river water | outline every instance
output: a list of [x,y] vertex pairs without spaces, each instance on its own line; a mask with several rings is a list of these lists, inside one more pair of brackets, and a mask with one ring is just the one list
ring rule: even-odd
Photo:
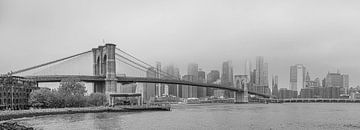
[[172,111],[142,112],[116,113],[90,113],[44,116],[28,118],[15,119],[21,124],[33,127],[37,129],[66,130],[72,130],[111,129],[132,129],[136,130],[143,129],[162,129],[166,130],[173,129],[190,129],[195,130],[204,129],[209,130],[226,129],[262,129],[273,130],[282,129],[286,130],[299,129],[337,129],[341,130],[346,129],[360,129],[360,104],[348,104],[332,103],[326,104],[305,103],[303,104],[217,104],[195,105],[174,105]]

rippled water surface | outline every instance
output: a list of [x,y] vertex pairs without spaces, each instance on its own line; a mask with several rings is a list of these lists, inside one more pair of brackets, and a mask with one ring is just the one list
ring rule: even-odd
[[45,116],[29,118],[17,119],[19,123],[41,129],[60,129],[67,130],[72,129],[76,130],[83,129],[143,129],[193,129],[195,130],[202,129],[282,129],[286,130],[291,129],[337,129],[341,130],[346,129],[360,129],[360,104],[215,104],[211,105],[177,105],[173,107],[172,111],[168,112],[143,112],[121,113],[93,113],[79,114],[57,115]]

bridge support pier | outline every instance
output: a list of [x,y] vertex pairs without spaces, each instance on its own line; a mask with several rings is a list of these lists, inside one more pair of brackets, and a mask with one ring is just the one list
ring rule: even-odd
[[246,92],[236,92],[235,95],[235,103],[248,103],[249,102],[248,99],[248,93]]
[[99,46],[98,48],[94,48],[92,49],[94,58],[93,67],[93,72],[95,76],[105,76],[105,82],[99,83],[94,83],[94,92],[98,92],[105,93],[107,96],[108,100],[108,104],[111,104],[111,102],[109,94],[112,93],[116,93],[117,84],[116,71],[116,64],[115,59],[116,51],[115,53],[116,45],[114,44],[107,44],[104,46]]
[[235,75],[235,83],[234,81],[235,85],[233,85],[237,88],[243,89],[245,91],[239,91],[235,92],[235,103],[248,103],[248,89],[247,84],[248,82],[247,75]]

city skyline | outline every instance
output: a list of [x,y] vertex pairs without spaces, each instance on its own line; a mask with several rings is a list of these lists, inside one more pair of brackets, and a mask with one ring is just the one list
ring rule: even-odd
[[[244,60],[249,59],[254,63],[255,56],[263,56],[269,64],[269,75],[279,75],[279,88],[289,88],[289,66],[296,64],[302,64],[310,70],[310,77],[323,77],[329,72],[335,72],[339,69],[343,73],[350,74],[350,86],[356,86],[360,84],[360,68],[360,62],[354,60],[350,57],[359,57],[360,55],[357,51],[359,29],[360,18],[356,16],[360,11],[356,6],[359,2],[351,1],[340,3],[332,1],[309,1],[295,2],[287,1],[267,2],[231,1],[221,2],[217,1],[207,2],[202,1],[194,2],[203,6],[196,6],[185,1],[179,2],[171,2],[153,1],[150,7],[149,2],[112,2],[104,3],[100,2],[86,3],[75,1],[70,5],[65,2],[45,3],[38,1],[25,2],[21,4],[14,1],[0,1],[0,29],[0,42],[6,49],[2,50],[1,60],[7,61],[0,64],[0,73],[5,73],[19,69],[71,55],[103,43],[103,41],[117,44],[119,48],[134,54],[149,63],[160,61],[165,64],[172,63],[178,66],[183,73],[189,63],[196,62],[206,72],[221,68],[221,62],[232,59],[234,68],[234,74],[243,74]],[[92,11],[95,7],[98,11]],[[17,53],[12,52],[17,49]]]

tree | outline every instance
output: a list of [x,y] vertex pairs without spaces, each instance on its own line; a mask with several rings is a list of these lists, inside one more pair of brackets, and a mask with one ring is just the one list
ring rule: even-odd
[[61,96],[58,91],[54,89],[54,90],[51,91],[52,94],[51,94],[49,98],[50,98],[50,102],[49,107],[54,108],[61,108],[65,107],[65,100],[63,96],[62,98],[62,94]]
[[51,98],[50,98],[52,94],[51,93],[50,89],[44,88],[40,88],[42,89],[35,90],[30,93],[30,97],[29,102],[31,106],[36,107],[49,107],[51,102]]
[[81,107],[86,105],[86,99],[84,96],[86,92],[85,85],[82,83],[81,83],[79,79],[73,79],[69,78],[71,79],[66,79],[62,81],[61,80],[60,86],[58,90],[59,95],[63,97],[65,101],[65,106],[68,107]]
[[60,94],[63,94],[63,96],[84,96],[86,92],[85,86],[83,82],[82,84],[79,79],[73,79],[69,78],[69,79],[62,80],[60,83],[60,86],[58,90]]
[[89,105],[96,106],[101,106],[105,104],[107,100],[106,95],[102,93],[93,93],[89,96],[88,97],[88,101]]

